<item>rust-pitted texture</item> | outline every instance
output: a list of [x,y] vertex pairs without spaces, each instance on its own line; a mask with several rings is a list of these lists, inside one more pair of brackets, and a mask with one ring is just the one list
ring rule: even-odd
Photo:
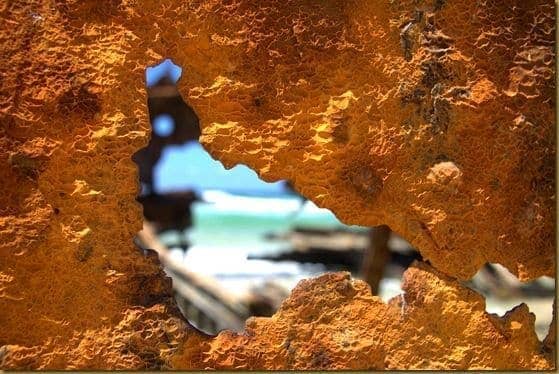
[[[203,127],[202,141],[211,154],[228,166],[244,162],[267,180],[290,179],[298,190],[320,206],[330,208],[345,223],[369,226],[386,224],[411,242],[438,269],[463,279],[471,278],[485,262],[499,263],[524,280],[554,274],[554,161],[555,157],[554,42],[554,4],[550,1],[476,2],[460,1],[322,1],[267,1],[265,7],[257,1],[207,2],[198,10],[204,17],[206,29],[196,31],[171,54],[186,72],[179,86],[200,116]],[[210,68],[200,62],[193,44],[212,57]],[[197,42],[207,36],[207,45]]]
[[[533,317],[521,306],[502,319],[484,314],[482,299],[443,275],[470,278],[485,261],[501,263],[524,280],[554,274],[554,17],[552,1],[469,2],[465,1],[274,0],[192,1],[16,1],[0,3],[0,205],[0,368],[202,368],[206,367],[313,368],[357,367],[412,368],[547,368],[551,338],[541,351],[533,330]],[[132,245],[133,236],[141,227],[141,210],[134,200],[138,192],[137,169],[130,158],[149,138],[143,69],[169,56],[184,68],[179,90],[201,119],[204,146],[227,166],[245,162],[267,180],[290,179],[299,191],[320,205],[331,209],[346,223],[366,225],[386,224],[412,242],[438,271],[419,266],[409,271],[405,283],[407,306],[385,305],[367,293],[362,285],[337,274],[302,284],[273,319],[250,321],[246,337],[224,333],[215,339],[198,334],[183,321],[172,301],[170,286],[158,264]]]
[[[133,33],[105,12],[118,8],[116,2],[95,6],[97,2],[11,1],[0,4],[0,50],[3,60],[0,73],[0,291],[0,368],[129,368],[158,367],[173,351],[172,340],[197,332],[187,329],[172,301],[170,281],[166,279],[158,264],[142,254],[132,243],[132,238],[141,227],[141,209],[134,199],[138,193],[137,170],[130,156],[146,144],[149,126],[145,108],[144,65],[139,63],[144,53]],[[147,312],[154,307],[159,313]]]
[[534,331],[534,316],[523,303],[501,317],[485,312],[485,302],[480,295],[423,263],[415,263],[404,275],[403,289],[405,293],[385,303],[371,294],[367,284],[361,281],[352,281],[348,273],[333,273],[300,282],[275,315],[270,318],[250,318],[244,334],[224,331],[214,338],[178,331],[179,322],[167,318],[161,307],[128,310],[121,322],[111,328],[75,333],[68,346],[58,344],[57,339],[50,339],[43,345],[27,348],[8,345],[0,348],[5,368],[98,368],[102,369],[143,368],[268,369],[274,370],[291,369],[305,370],[336,369],[517,369],[548,370],[553,368],[552,352],[539,341]]
[[196,347],[200,344],[201,336],[185,329],[184,324],[177,318],[171,317],[169,311],[160,305],[144,309],[134,308],[127,310],[119,321],[98,329],[76,330],[68,340],[53,336],[41,344],[30,347],[26,347],[15,345],[5,345],[0,348],[0,367],[7,369],[66,369],[70,370],[85,369],[113,370],[136,369],[144,369],[155,370],[169,367],[167,362],[180,344],[188,344]]
[[[377,296],[371,296],[368,286],[363,281],[352,281],[347,273],[326,274],[311,280],[302,280],[272,318],[250,318],[244,335],[224,331],[210,342],[203,355],[203,361],[207,368],[226,369],[339,369],[548,369],[553,365],[549,355],[541,353],[542,346],[534,332],[534,316],[523,303],[501,317],[485,313],[485,301],[480,295],[422,263],[415,263],[404,275],[403,287],[404,293],[385,304]],[[181,356],[177,355],[175,365],[184,366]]]

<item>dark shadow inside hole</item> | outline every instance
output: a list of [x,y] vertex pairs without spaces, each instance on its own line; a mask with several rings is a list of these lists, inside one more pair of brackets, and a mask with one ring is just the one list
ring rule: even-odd
[[[200,124],[196,113],[182,98],[175,86],[181,70],[166,59],[161,70],[147,79],[149,117],[153,130],[148,146],[134,154],[133,159],[138,165],[142,191],[138,198],[144,209],[144,229],[136,238],[141,247],[155,249],[167,273],[173,280],[173,288],[179,309],[192,325],[211,335],[225,329],[243,332],[245,319],[251,316],[271,316],[299,279],[315,276],[325,271],[350,271],[353,277],[366,280],[371,286],[372,291],[386,301],[401,293],[400,284],[403,271],[421,257],[408,242],[385,226],[369,228],[342,225],[331,212],[319,208],[296,193],[287,181],[268,195],[248,190],[242,173],[235,174],[236,167],[228,171],[210,157],[199,144]],[[159,190],[157,180],[168,151],[178,147],[186,147],[189,154],[198,154],[197,158],[185,160],[175,174],[187,172],[198,162],[205,162],[201,173],[190,175],[194,183],[206,178],[202,189],[180,188],[173,190]],[[492,296],[502,289],[503,276],[489,267],[486,273],[475,279],[472,286],[481,291],[493,281],[493,288],[483,294]],[[222,178],[227,173],[226,177],[235,187],[221,192],[211,180]],[[250,286],[244,278],[257,279]],[[495,309],[503,302],[495,299]],[[548,298],[549,292],[537,287]]]

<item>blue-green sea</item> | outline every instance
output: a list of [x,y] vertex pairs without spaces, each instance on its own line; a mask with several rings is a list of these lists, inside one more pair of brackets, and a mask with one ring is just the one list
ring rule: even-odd
[[218,191],[204,191],[203,202],[194,203],[192,208],[193,218],[193,227],[184,233],[172,232],[163,233],[159,238],[170,248],[179,241],[181,235],[190,242],[191,246],[185,254],[179,249],[172,250],[172,255],[188,269],[213,277],[219,281],[232,292],[244,292],[249,287],[271,280],[291,288],[301,279],[317,275],[326,270],[321,264],[305,264],[289,261],[275,262],[263,260],[247,260],[249,255],[266,254],[289,249],[289,243],[277,240],[267,240],[264,235],[272,233],[284,233],[295,227],[318,228],[336,228],[345,227],[351,230],[361,230],[363,228],[347,226],[340,222],[330,210],[317,208],[313,203],[292,195],[258,197],[237,195]]

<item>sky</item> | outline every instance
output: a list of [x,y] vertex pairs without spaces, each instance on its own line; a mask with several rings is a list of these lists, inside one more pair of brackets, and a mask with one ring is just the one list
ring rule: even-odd
[[189,188],[198,192],[209,189],[216,189],[245,194],[268,195],[274,195],[285,194],[284,188],[281,182],[267,183],[261,180],[254,171],[243,165],[238,165],[227,171],[220,162],[213,159],[202,147],[199,142],[191,141],[184,145],[166,147],[158,164],[155,169],[155,190],[160,193]]
[[[166,147],[154,171],[155,185],[155,190],[160,193],[186,189],[193,189],[199,192],[206,189],[216,189],[245,194],[268,195],[286,194],[282,182],[268,183],[261,180],[253,170],[243,165],[238,165],[227,171],[220,162],[213,159],[202,147],[198,142],[192,141],[183,145]],[[157,82],[161,77],[167,74],[177,82],[180,78],[183,70],[167,58],[162,64],[146,68],[146,85],[150,86]],[[164,115],[156,118],[153,123],[154,131],[162,136],[172,133],[174,126],[172,117]]]

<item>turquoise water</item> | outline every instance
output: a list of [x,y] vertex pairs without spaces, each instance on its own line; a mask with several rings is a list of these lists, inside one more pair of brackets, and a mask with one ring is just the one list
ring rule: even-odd
[[[180,250],[173,250],[172,255],[188,269],[213,277],[223,282],[223,286],[234,292],[242,292],[251,286],[271,280],[283,282],[288,288],[292,288],[298,280],[323,273],[325,269],[321,264],[303,264],[289,261],[275,262],[260,260],[247,260],[248,255],[268,253],[288,249],[288,242],[266,240],[265,235],[269,233],[279,233],[286,232],[295,227],[320,228],[336,228],[345,227],[357,231],[359,227],[349,227],[341,223],[330,210],[317,208],[312,202],[303,202],[300,198],[287,195],[282,197],[248,197],[209,190],[203,197],[209,203],[194,203],[193,208],[193,227],[182,235],[192,244],[185,256]],[[180,233],[163,233],[160,238],[170,249],[179,239]]]
[[250,246],[256,251],[269,245],[262,239],[263,235],[270,232],[285,232],[296,226],[300,226],[316,228],[333,228],[343,226],[332,213],[326,210],[313,209],[309,202],[302,206],[300,199],[280,199],[274,198],[272,203],[263,204],[260,198],[254,202],[256,209],[235,209],[229,205],[226,209],[210,204],[197,204],[194,208],[194,229],[191,236],[192,240],[210,246]]
[[[200,202],[193,204],[193,226],[186,235],[194,247],[233,249],[231,248],[251,248],[256,253],[260,253],[267,248],[277,247],[278,246],[264,239],[265,234],[273,232],[285,232],[295,227],[322,228],[338,228],[343,227],[355,230],[360,228],[347,226],[340,222],[333,213],[326,209],[317,208],[312,202],[304,202],[300,199],[295,197],[250,197],[217,192],[210,196],[213,202],[209,203]],[[165,243],[170,244],[178,239],[178,233],[166,233],[160,237]]]

